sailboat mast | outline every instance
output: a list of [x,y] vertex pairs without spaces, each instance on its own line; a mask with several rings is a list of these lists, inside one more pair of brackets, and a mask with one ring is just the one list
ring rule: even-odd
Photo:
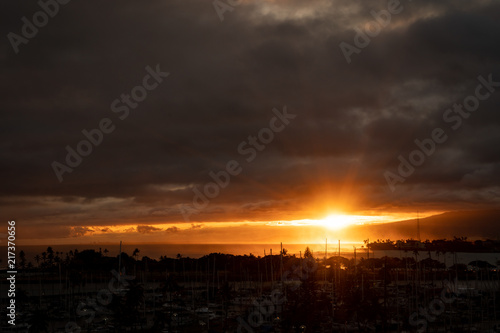
[[283,256],[283,249],[282,242],[280,242],[280,278],[282,288],[283,286],[283,262],[282,260]]
[[326,272],[327,268],[326,270],[327,263],[326,265],[327,259],[327,237],[325,240],[325,248],[324,263],[325,267],[324,278],[324,286],[326,286],[326,274],[327,276]]
[[419,242],[421,241],[420,232],[420,224],[419,217],[419,213],[417,210],[417,238]]
[[118,271],[119,275],[121,275],[121,262],[122,246],[122,241],[120,241],[119,254],[119,268],[118,266],[119,270]]

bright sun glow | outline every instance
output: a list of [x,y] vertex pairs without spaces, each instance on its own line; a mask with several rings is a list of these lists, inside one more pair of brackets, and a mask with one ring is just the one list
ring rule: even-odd
[[[322,219],[308,219],[285,221],[275,221],[266,223],[267,225],[284,226],[320,226],[331,229],[337,230],[353,226],[395,222],[414,218],[414,214],[398,213],[379,215],[374,215],[370,214],[366,215],[352,215],[339,212],[332,213],[331,213]],[[439,212],[428,215],[428,216],[437,214],[442,212]]]
[[328,216],[319,222],[326,227],[333,229],[339,229],[347,227],[353,225],[360,225],[368,223],[372,223],[389,222],[389,219],[385,216],[376,216],[356,215],[338,214],[334,214]]
[[331,215],[327,217],[323,220],[325,225],[326,226],[333,229],[338,229],[343,228],[350,225],[360,223],[359,218],[359,216],[351,215],[342,215],[338,214],[340,215]]

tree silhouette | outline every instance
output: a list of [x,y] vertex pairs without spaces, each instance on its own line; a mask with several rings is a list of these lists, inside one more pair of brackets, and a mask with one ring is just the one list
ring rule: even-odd
[[46,252],[42,252],[42,259],[43,263],[42,261],[42,266],[45,266],[46,264],[47,258],[47,254]]
[[53,264],[54,260],[54,252],[52,248],[52,247],[49,246],[47,249],[47,255],[48,265],[50,268]]
[[293,332],[293,326],[298,327],[303,325],[308,328],[308,332],[320,332],[320,327],[319,326],[322,321],[329,316],[329,310],[331,307],[330,301],[324,292],[318,293],[317,281],[312,275],[308,275],[306,278],[301,280],[300,287],[296,289],[287,287],[287,301],[284,305],[284,310],[282,314],[282,327],[285,332]]
[[57,251],[55,252],[56,256],[54,258],[54,262],[57,263],[59,263],[61,260],[60,255],[62,255],[62,252]]
[[41,259],[40,255],[37,254],[34,258],[37,264],[37,267],[39,267],[39,263]]
[[141,326],[141,332],[142,330],[142,323],[140,320],[140,314],[139,310],[144,301],[144,291],[143,286],[139,283],[137,279],[129,281],[126,294],[123,296],[118,295],[111,300],[110,308],[112,309],[117,327],[120,333],[122,325],[133,328],[139,321]]
[[21,268],[24,269],[26,266],[26,258],[25,253],[22,249],[19,254],[20,262],[20,264],[19,262]]
[[143,303],[144,299],[144,291],[143,286],[139,283],[137,279],[133,279],[135,280],[130,281],[128,286],[128,290],[126,294],[126,304],[131,308],[137,309]]
[[132,255],[137,261],[137,257],[140,251],[137,247],[133,252]]

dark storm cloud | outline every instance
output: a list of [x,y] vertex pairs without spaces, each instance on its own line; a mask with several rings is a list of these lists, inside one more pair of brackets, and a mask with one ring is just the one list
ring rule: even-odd
[[180,231],[180,229],[178,227],[174,226],[172,227],[170,227],[166,229],[166,233],[176,233]]
[[70,235],[72,237],[81,237],[87,235],[87,234],[91,234],[95,232],[92,228],[76,226],[71,228]]
[[143,234],[150,233],[160,231],[163,229],[159,228],[153,226],[141,225],[142,226],[137,226],[136,231]]
[[[73,1],[61,7],[59,13],[15,54],[6,37],[0,47],[3,62],[0,169],[4,177],[1,204],[8,216],[21,217],[34,224],[93,225],[182,220],[178,205],[192,203],[193,188],[211,181],[207,172],[222,170],[229,159],[244,160],[237,150],[238,144],[268,125],[274,107],[280,109],[285,105],[298,117],[265,148],[252,163],[243,164],[244,170],[204,211],[193,217],[193,221],[275,218],[276,214],[300,214],[312,196],[321,196],[318,190],[330,189],[335,195],[355,192],[360,209],[421,204],[453,206],[455,200],[472,204],[497,205],[499,156],[500,93],[493,94],[427,161],[394,194],[389,191],[382,172],[397,169],[399,154],[408,154],[414,148],[413,139],[429,137],[431,129],[443,125],[442,112],[473,92],[477,76],[491,73],[500,82],[500,45],[495,41],[500,32],[499,5],[496,1],[461,2],[453,1],[400,1],[404,8],[348,65],[338,45],[342,41],[353,44],[354,28],[374,19],[369,11],[387,9],[387,2],[339,1],[272,1],[246,2],[227,13],[221,23],[210,2],[189,0],[185,1],[150,1],[140,4],[135,1]],[[50,165],[54,161],[64,162],[66,144],[74,148],[83,137],[81,130],[97,128],[101,118],[110,118],[116,127],[88,157],[59,183]],[[157,66],[170,74],[123,122],[110,109],[111,102],[141,83],[147,66]],[[22,15],[30,18],[40,7],[8,1],[0,5],[7,18],[0,23],[1,33],[20,33]],[[74,229],[73,236],[91,231]]]

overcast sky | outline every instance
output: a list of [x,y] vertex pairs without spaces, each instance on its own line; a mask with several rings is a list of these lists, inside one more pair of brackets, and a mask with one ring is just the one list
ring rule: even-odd
[[[159,223],[195,223],[227,221],[266,221],[317,218],[334,209],[356,212],[440,211],[499,207],[500,195],[500,87],[479,88],[484,97],[466,119],[445,122],[443,116],[448,108],[475,94],[479,76],[500,83],[500,3],[496,1],[450,1],[402,0],[387,24],[376,32],[371,11],[388,10],[388,1],[334,0],[292,0],[258,1],[244,0],[219,16],[211,0],[69,1],[33,36],[13,47],[11,32],[22,37],[23,17],[33,23],[33,15],[42,8],[35,2],[5,1],[0,4],[3,41],[0,46],[2,64],[1,99],[1,189],[0,208],[3,220],[16,219],[37,232],[39,237],[79,235],[75,227],[102,226],[121,224],[152,226]],[[60,183],[53,166],[55,161],[66,166],[67,145],[75,149],[84,136],[81,131],[95,129],[107,117],[115,127],[71,173],[65,172]],[[414,141],[429,138],[437,127],[448,137],[412,174],[391,188],[386,180],[387,171],[398,176],[399,155],[407,159],[416,147]],[[183,217],[181,209],[193,209],[194,190],[212,181],[208,172],[220,172],[231,159],[237,161],[241,170],[205,207]],[[122,120],[110,105],[142,83],[148,67],[170,73]],[[237,150],[240,144],[269,126],[271,119],[284,110],[294,116],[251,161]],[[355,46],[356,29],[371,28],[372,37],[346,59],[340,44]],[[156,231],[142,228],[141,233]]]

